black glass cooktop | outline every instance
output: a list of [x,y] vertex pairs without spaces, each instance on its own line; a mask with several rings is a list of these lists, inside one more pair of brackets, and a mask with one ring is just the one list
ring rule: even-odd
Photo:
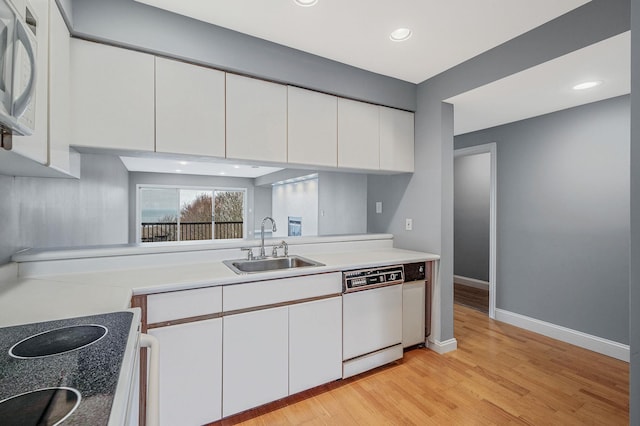
[[108,424],[115,393],[134,315],[131,311],[119,312],[0,328],[0,425],[90,425],[95,426]]
[[0,418],[3,426],[20,426],[33,425],[52,426],[58,424],[72,414],[79,404],[81,399],[80,394],[76,390],[69,388],[48,388],[46,389],[40,389],[19,395],[10,398],[0,402]]

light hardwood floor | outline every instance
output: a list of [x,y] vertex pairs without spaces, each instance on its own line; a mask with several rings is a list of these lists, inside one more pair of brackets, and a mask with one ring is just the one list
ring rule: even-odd
[[628,364],[623,362],[502,323],[488,319],[486,314],[455,304],[455,336],[458,341],[458,350],[441,356],[427,349],[417,349],[406,352],[402,362],[377,369],[364,375],[338,382],[294,396],[216,423],[223,425],[486,425],[494,424],[559,425],[628,425]]
[[481,289],[477,288],[454,282],[454,303],[456,303],[479,310],[487,314],[489,310],[489,289]]

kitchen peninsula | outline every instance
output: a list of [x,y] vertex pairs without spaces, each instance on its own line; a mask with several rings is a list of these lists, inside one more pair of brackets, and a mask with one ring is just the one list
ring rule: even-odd
[[[323,265],[238,275],[221,262],[247,256],[239,248],[247,245],[247,241],[216,244],[148,245],[128,245],[58,250],[32,250],[15,254],[13,263],[3,267],[5,276],[0,297],[1,326],[120,310],[133,306],[142,308],[142,331],[157,337],[161,344],[161,386],[160,395],[161,419],[186,419],[179,402],[186,398],[197,402],[186,420],[193,423],[210,422],[342,377],[342,328],[343,324],[342,271],[426,262],[430,266],[439,259],[437,255],[393,248],[393,237],[386,233],[355,236],[287,238],[290,254],[303,256]],[[249,366],[257,366],[252,373],[253,393],[247,396],[242,374]],[[178,395],[172,390],[186,373],[191,379],[189,389]],[[367,359],[357,365],[361,372],[386,361]],[[416,322],[424,331],[424,310]],[[266,240],[267,247],[281,242]],[[426,286],[421,286],[423,301]],[[317,367],[326,359],[324,368]]]

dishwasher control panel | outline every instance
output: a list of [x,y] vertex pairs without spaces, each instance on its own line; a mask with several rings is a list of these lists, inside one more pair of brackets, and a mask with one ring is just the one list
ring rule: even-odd
[[404,282],[404,270],[403,265],[390,266],[377,268],[353,270],[343,272],[343,289],[344,293],[370,289],[389,285],[400,284]]

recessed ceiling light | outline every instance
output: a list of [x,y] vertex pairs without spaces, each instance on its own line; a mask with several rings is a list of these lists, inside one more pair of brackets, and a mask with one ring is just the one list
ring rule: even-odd
[[596,80],[598,81],[589,81],[578,84],[574,86],[573,85],[573,90],[583,90],[592,88],[600,85],[604,82],[600,80]]
[[241,167],[239,165],[235,165],[233,166],[235,169],[239,169]]
[[294,0],[294,3],[298,5],[304,7],[308,7],[313,6],[319,1],[317,0]]
[[219,174],[219,175],[223,175],[226,173],[224,171],[220,171]]
[[412,34],[411,30],[407,28],[399,28],[393,31],[392,31],[390,35],[390,39],[393,41],[404,41],[410,38]]
[[179,161],[179,164],[183,165],[187,165],[189,163],[186,161]]
[[176,173],[180,173],[183,171],[180,169],[176,169],[175,171]]

